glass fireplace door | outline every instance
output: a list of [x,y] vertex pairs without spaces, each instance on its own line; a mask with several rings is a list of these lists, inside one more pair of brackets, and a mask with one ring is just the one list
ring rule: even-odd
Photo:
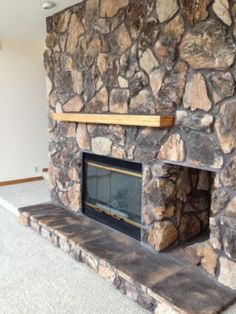
[[[116,225],[123,222],[129,225],[140,229],[141,221],[141,190],[142,180],[141,165],[125,162],[110,158],[95,156],[98,158],[92,157],[85,157],[84,162],[84,201],[85,209],[89,208],[94,210],[98,213],[109,216],[116,220]],[[108,219],[104,218],[105,222]]]

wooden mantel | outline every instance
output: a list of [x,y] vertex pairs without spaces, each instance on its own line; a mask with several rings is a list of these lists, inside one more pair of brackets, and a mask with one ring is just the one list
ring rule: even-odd
[[174,124],[174,116],[146,115],[140,115],[118,114],[88,114],[82,113],[78,114],[72,113],[52,113],[52,119],[56,121],[71,122],[76,122],[94,124],[110,124],[115,125],[138,126],[146,127],[163,128],[171,128]]

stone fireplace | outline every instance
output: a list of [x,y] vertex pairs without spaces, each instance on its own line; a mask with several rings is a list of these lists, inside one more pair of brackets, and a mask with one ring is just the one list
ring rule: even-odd
[[[44,55],[45,67],[51,86],[49,98],[50,168],[51,196],[54,203],[76,212],[83,212],[84,156],[88,154],[142,165],[141,206],[141,241],[160,252],[180,242],[192,239],[203,232],[210,231],[210,241],[200,253],[204,261],[210,256],[214,266],[210,272],[223,284],[235,289],[235,277],[227,276],[229,269],[236,271],[236,122],[235,70],[236,5],[233,0],[226,1],[227,6],[223,7],[220,0],[187,1],[183,0],[118,0],[114,2],[107,0],[87,0],[47,19],[47,48]],[[104,124],[102,119],[92,123],[82,123],[74,121],[58,121],[52,116],[56,114],[96,114],[162,116],[166,115],[175,117],[174,126],[167,128]]]

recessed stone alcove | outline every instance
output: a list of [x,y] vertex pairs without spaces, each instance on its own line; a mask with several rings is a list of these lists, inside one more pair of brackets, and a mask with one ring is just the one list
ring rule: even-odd
[[[163,249],[181,239],[187,238],[209,222],[205,217],[210,212],[203,209],[201,215],[192,209],[192,204],[196,198],[201,208],[201,195],[211,194],[210,227],[210,248],[217,262],[213,272],[223,284],[235,288],[236,278],[227,276],[228,269],[236,269],[235,223],[236,219],[236,171],[236,136],[235,55],[236,51],[235,38],[235,4],[233,0],[225,1],[229,4],[224,11],[217,0],[213,1],[157,0],[117,0],[115,4],[108,0],[87,0],[47,19],[47,48],[44,56],[46,69],[52,88],[49,96],[50,174],[53,202],[71,210],[82,211],[81,194],[82,153],[87,152],[119,159],[143,163],[143,241],[150,244],[158,250]],[[171,128],[158,128],[65,122],[57,122],[51,118],[51,113],[64,113],[174,115],[176,124]],[[208,172],[194,169],[202,169],[215,174],[210,176],[210,193],[199,187],[199,181],[203,186],[208,181]],[[165,238],[165,233],[170,240],[163,244]]]

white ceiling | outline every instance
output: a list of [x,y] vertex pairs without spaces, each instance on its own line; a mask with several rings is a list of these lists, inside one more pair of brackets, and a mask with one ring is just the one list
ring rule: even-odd
[[0,0],[0,37],[11,37],[19,39],[34,40],[40,41],[44,40],[46,32],[46,27],[45,18],[72,5],[84,1],[82,0],[54,0],[57,4],[57,6],[50,10],[42,10],[42,4],[43,0]]

